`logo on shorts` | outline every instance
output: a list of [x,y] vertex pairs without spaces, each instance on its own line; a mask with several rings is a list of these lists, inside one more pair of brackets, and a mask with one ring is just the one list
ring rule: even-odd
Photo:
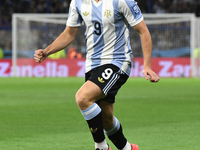
[[104,81],[103,78],[98,77],[98,81],[102,83],[106,82]]

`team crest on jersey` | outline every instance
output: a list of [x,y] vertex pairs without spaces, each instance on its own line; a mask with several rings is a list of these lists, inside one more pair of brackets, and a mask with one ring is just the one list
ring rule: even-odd
[[82,15],[86,16],[90,13],[86,11],[82,13],[84,14]]
[[105,16],[108,18],[111,17],[111,10],[107,10],[106,8],[104,15]]

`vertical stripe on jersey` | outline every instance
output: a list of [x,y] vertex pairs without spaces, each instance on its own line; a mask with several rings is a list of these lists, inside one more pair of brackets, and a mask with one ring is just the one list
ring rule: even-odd
[[[103,6],[102,11],[103,9],[102,16],[102,21],[104,32],[103,31],[104,39],[104,47],[102,53],[103,54],[101,58],[107,61],[106,62],[107,63],[111,63],[106,60],[110,60],[110,62],[113,58],[113,53],[114,49],[113,44],[114,46],[116,38],[115,29],[115,25],[113,24],[114,20],[114,14],[113,1],[110,0],[103,3]],[[101,65],[105,64],[105,62],[106,61],[102,61]]]
[[83,20],[81,16],[79,15],[81,10],[79,9],[81,5],[81,3],[76,0],[72,0],[70,6],[69,14],[68,18],[67,25],[72,26],[81,26],[81,24]]
[[98,58],[100,58],[102,53],[101,49],[103,49],[104,44],[103,33],[102,35],[103,31],[103,27],[101,21],[102,23],[102,4],[98,5],[100,6],[95,6],[93,2],[92,7],[92,17],[93,31],[94,47],[94,51],[92,55],[93,60],[92,61],[92,66],[91,64],[92,69],[96,67],[96,65],[97,65],[101,63],[101,59]]
[[[77,8],[81,8],[82,0],[81,0],[81,4],[80,2],[76,0],[75,3],[77,12],[80,14],[81,14],[81,10]],[[77,24],[81,24],[83,20],[80,15],[77,16],[79,16],[77,20]]]
[[[123,20],[124,19],[121,15],[115,15],[114,18],[115,30],[115,34],[119,36],[116,36],[116,38],[114,48],[114,53],[113,51],[114,58],[120,59],[122,63],[123,62],[127,59],[126,58],[124,54],[127,54],[128,51],[127,46],[127,42],[126,27]],[[119,0],[117,1],[113,1],[113,5],[115,8],[114,13],[117,14],[117,12],[119,12],[118,6],[119,2]],[[115,59],[111,61],[113,62],[114,64]],[[124,33],[126,34],[123,34]],[[122,44],[123,43],[125,44]]]
[[[92,19],[92,4],[90,5],[86,4],[88,3],[92,3],[92,1],[85,2],[85,0],[82,1],[81,10],[82,16],[85,22],[85,26],[86,28],[85,32],[86,42],[87,52],[86,59],[87,57],[86,61],[87,67],[86,69],[89,70],[93,69],[91,67],[92,62],[91,59],[93,52],[94,54],[93,42],[94,44],[93,31],[93,25],[91,21]],[[90,13],[87,15],[82,15],[85,13]]]

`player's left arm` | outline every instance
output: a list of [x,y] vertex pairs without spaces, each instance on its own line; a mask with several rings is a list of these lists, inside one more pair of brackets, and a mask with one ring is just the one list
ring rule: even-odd
[[[144,20],[142,21],[138,24],[134,26],[133,25],[134,30],[136,30],[140,36],[142,48],[143,54],[144,64],[143,73],[147,81],[149,78],[151,82],[157,82],[159,81],[159,77],[151,68],[151,63],[152,47],[152,42],[150,33],[144,21]],[[150,78],[148,76],[149,74]]]

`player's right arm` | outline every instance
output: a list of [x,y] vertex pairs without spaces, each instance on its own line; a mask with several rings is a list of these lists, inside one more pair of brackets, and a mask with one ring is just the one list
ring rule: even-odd
[[61,33],[55,41],[46,48],[44,49],[40,49],[35,51],[34,58],[37,63],[41,63],[45,58],[51,54],[55,53],[65,48],[72,43],[75,38],[78,31],[79,27],[72,27],[66,26],[65,30]]

